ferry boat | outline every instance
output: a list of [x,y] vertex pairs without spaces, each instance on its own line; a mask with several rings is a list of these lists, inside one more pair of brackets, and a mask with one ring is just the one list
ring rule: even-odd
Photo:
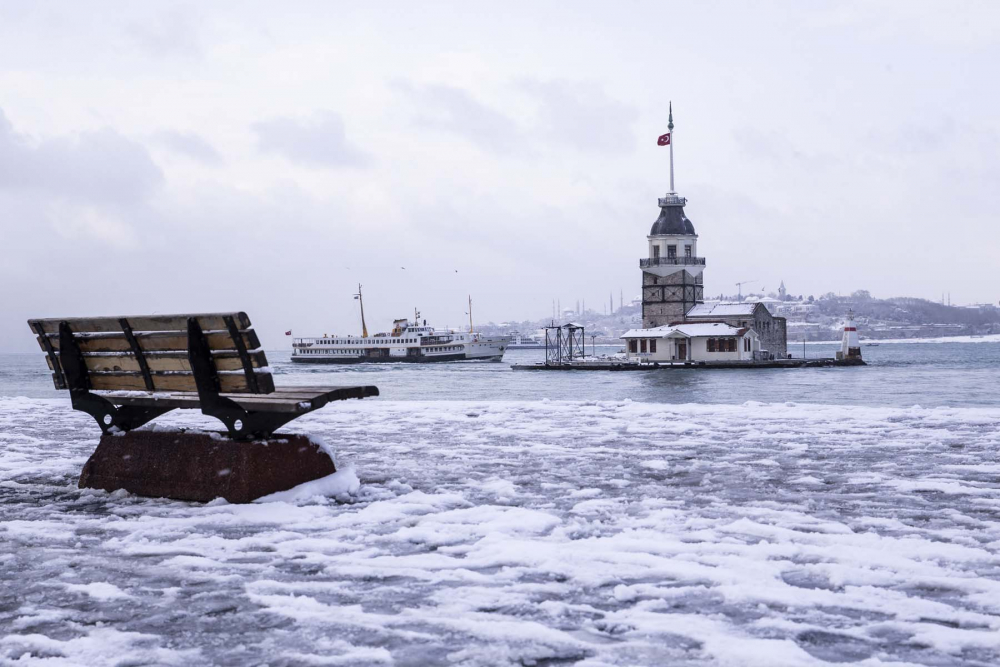
[[360,363],[408,362],[415,363],[473,360],[480,361],[500,361],[510,342],[509,336],[486,336],[474,331],[471,322],[471,296],[470,301],[470,331],[439,330],[427,325],[425,319],[421,325],[419,312],[415,310],[415,320],[401,319],[395,320],[391,332],[370,336],[364,323],[363,304],[360,291],[354,298],[362,302],[362,336],[333,336],[293,338],[293,350],[291,358],[292,362],[353,364]]
[[545,349],[545,343],[537,338],[527,334],[522,334],[517,331],[511,331],[508,335],[510,339],[508,349]]

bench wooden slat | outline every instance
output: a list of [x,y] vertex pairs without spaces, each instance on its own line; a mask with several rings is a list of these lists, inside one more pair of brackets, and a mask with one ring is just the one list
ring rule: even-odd
[[[305,407],[301,405],[304,401],[300,399],[279,398],[269,399],[263,396],[241,394],[237,395],[233,394],[230,398],[242,407],[253,409],[263,409],[280,412],[305,414],[311,411],[312,407]],[[128,405],[147,407],[152,407],[197,408],[201,406],[197,394],[182,394],[159,398],[136,396],[137,397],[112,398],[113,402]]]
[[[270,399],[282,399],[311,400],[321,396],[330,396],[329,400],[343,400],[360,397],[372,397],[380,395],[376,386],[327,386],[323,387],[300,388],[278,387],[270,394],[260,396]],[[198,398],[197,392],[181,391],[174,391],[163,393],[157,395],[141,396],[137,394],[119,395],[112,392],[101,395],[115,402],[122,400],[134,401],[139,400],[154,399],[158,400],[178,398]],[[221,393],[223,397],[236,399],[255,398],[253,395]]]
[[[318,399],[323,399],[327,402],[377,396],[379,392],[375,386],[361,386],[327,387],[319,391],[306,392],[301,394],[288,394],[280,389],[268,395],[223,394],[244,407],[254,409],[265,409],[289,413],[308,413],[314,409],[310,404]],[[174,392],[166,395],[141,395],[119,396],[112,394],[101,394],[116,404],[149,407],[197,408],[200,404],[197,393],[189,392]]]
[[[108,353],[98,356],[84,356],[85,365],[90,372],[113,371],[140,372],[140,367],[135,357],[129,353]],[[154,353],[145,355],[146,362],[151,372],[178,371],[191,372],[191,366],[186,353],[176,352]],[[215,365],[218,371],[235,371],[243,369],[242,361],[234,350],[212,355]],[[262,368],[267,366],[267,360],[263,352],[248,353],[254,368]],[[47,364],[51,372],[53,365],[51,359],[46,355]]]
[[[147,391],[143,376],[139,373],[109,372],[93,372],[89,374],[90,387],[95,390],[114,391]],[[197,389],[193,374],[186,373],[152,374],[155,392],[196,392]],[[219,373],[221,392],[245,394],[250,392],[245,374],[240,373]],[[256,373],[259,391],[263,396],[274,392],[273,377],[268,373]],[[53,381],[58,389],[58,381],[53,373]]]
[[[124,316],[133,332],[161,332],[170,331],[187,332],[187,319],[193,317],[197,319],[203,331],[225,331],[227,328],[224,317],[232,317],[238,328],[242,330],[252,326],[245,312],[233,312],[231,313],[148,315],[142,316]],[[119,320],[123,317],[84,317],[82,318],[55,318],[33,319],[28,321],[34,330],[36,322],[47,333],[58,333],[60,322],[66,321],[74,333],[102,332],[111,333],[123,333]]]
[[[187,352],[187,333],[157,332],[141,332],[134,334],[143,352],[167,352],[172,351]],[[82,353],[107,352],[131,352],[131,346],[123,333],[99,333],[92,336],[74,336]],[[235,351],[235,345],[229,332],[207,332],[205,336],[212,351]],[[261,347],[259,339],[253,330],[241,332],[247,351],[256,351]],[[58,349],[58,334],[46,334],[54,346]],[[45,352],[45,345],[40,337],[36,337],[40,347]]]

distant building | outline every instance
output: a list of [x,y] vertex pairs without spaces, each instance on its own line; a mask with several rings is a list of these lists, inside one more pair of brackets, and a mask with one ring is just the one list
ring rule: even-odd
[[[759,339],[760,349],[776,357],[787,357],[787,326],[785,318],[773,316],[766,306],[758,301],[710,304],[704,304],[704,274],[706,259],[697,254],[698,236],[692,223],[685,214],[686,199],[677,195],[674,189],[673,166],[673,124],[671,111],[668,124],[671,161],[670,192],[658,200],[660,214],[653,224],[648,235],[648,257],[639,260],[642,273],[642,325],[645,330],[657,330],[689,322],[715,322],[736,329],[751,328]],[[785,291],[783,282],[779,291],[784,299]],[[670,340],[678,340],[673,333]]]
[[736,361],[757,359],[762,356],[758,334],[752,329],[747,327],[739,328],[717,322],[685,323],[652,328],[637,329],[626,332],[622,337],[626,342],[626,354],[628,358],[651,362],[692,361]]
[[787,291],[782,279],[778,291],[779,299],[783,301],[786,300],[787,295]]
[[778,357],[787,356],[787,320],[783,317],[775,317],[762,302],[726,302],[711,304],[698,304],[686,313],[685,321],[694,322],[722,322],[734,327],[753,329],[759,337],[760,349]]

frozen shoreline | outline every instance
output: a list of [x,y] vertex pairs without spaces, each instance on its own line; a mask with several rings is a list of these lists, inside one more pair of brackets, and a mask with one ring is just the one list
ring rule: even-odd
[[[27,655],[23,664],[111,665],[123,660],[161,664],[431,664],[502,665],[557,659],[581,665],[808,665],[849,658],[868,664],[987,664],[1000,661],[1000,460],[1000,408],[873,408],[791,404],[673,405],[610,401],[363,402],[338,405],[299,419],[295,428],[322,437],[336,450],[339,465],[353,464],[361,483],[348,504],[318,497],[236,506],[218,502],[202,505],[77,490],[74,479],[98,437],[88,417],[70,412],[63,400],[0,399],[0,567],[8,584],[0,592],[0,660]],[[160,420],[194,426],[200,418],[190,413]]]

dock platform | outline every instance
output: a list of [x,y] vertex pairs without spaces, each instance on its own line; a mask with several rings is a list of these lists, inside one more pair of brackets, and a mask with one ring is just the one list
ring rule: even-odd
[[578,360],[556,364],[537,363],[512,365],[512,370],[575,371],[635,371],[705,369],[759,369],[864,366],[865,362],[859,358],[845,359],[821,358],[819,359],[781,359],[765,361],[702,361],[641,363],[622,360]]

